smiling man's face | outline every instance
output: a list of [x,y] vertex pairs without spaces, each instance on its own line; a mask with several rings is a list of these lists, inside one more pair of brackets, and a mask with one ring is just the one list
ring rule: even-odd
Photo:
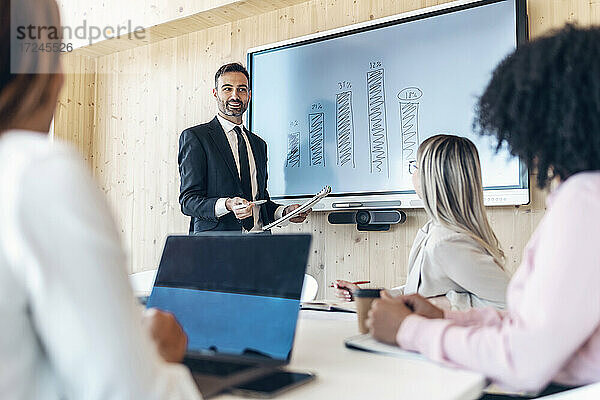
[[241,119],[242,115],[246,110],[251,96],[248,84],[248,80],[244,74],[240,72],[226,72],[218,78],[218,87],[212,91],[218,104],[219,111],[222,115]]

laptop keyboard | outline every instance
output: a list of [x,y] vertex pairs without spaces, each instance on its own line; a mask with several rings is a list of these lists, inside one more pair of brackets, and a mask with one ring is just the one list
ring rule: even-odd
[[237,373],[255,366],[255,364],[242,364],[206,359],[197,359],[185,358],[183,363],[190,368],[191,372],[207,375],[212,375],[222,377]]

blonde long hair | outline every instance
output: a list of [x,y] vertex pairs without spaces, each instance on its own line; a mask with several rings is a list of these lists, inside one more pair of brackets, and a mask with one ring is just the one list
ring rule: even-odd
[[466,234],[480,244],[493,258],[500,267],[504,268],[505,257],[498,240],[489,223],[484,206],[481,170],[478,152],[475,146],[469,139],[451,135],[436,135],[425,140],[419,147],[417,155],[418,171],[421,183],[421,191],[426,212],[432,220],[454,231]]

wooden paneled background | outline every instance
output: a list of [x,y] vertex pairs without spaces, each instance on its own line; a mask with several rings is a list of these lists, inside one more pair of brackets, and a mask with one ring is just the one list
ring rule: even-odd
[[[73,34],[67,34],[66,43],[71,43],[74,48],[79,49],[78,53],[97,57],[140,46],[225,24],[305,2],[307,0],[126,0],[105,0],[101,2],[86,0],[57,0],[62,13],[63,26],[70,27]],[[126,33],[139,32],[140,27],[144,30],[138,39]],[[86,27],[91,32],[82,38],[82,29]],[[118,34],[122,35],[119,39],[105,40],[106,37],[112,37]]]
[[[112,206],[130,257],[128,273],[156,268],[166,235],[187,232],[188,218],[181,214],[178,202],[179,180],[177,163],[178,137],[183,129],[211,119],[217,110],[211,93],[214,73],[221,64],[232,61],[245,62],[246,49],[257,46],[446,2],[441,0],[313,0],[300,3],[296,0],[276,0],[268,12],[257,12],[251,16],[126,50],[96,57],[89,57],[78,51],[63,57],[68,76],[60,98],[55,121],[55,136],[75,143],[85,158]],[[320,295],[330,297],[334,294],[326,286],[335,278],[371,280],[373,286],[389,287],[403,283],[406,275],[408,253],[417,229],[428,220],[423,210],[407,210],[408,222],[393,227],[389,232],[361,233],[352,226],[328,225],[325,213],[313,213],[305,224],[289,226],[286,231],[311,232],[314,237],[308,270],[320,282]],[[524,246],[543,215],[545,194],[533,188],[530,206],[489,208],[489,217],[507,255],[507,268],[512,272],[518,267]],[[567,22],[576,22],[582,25],[600,24],[600,0],[529,0],[528,5],[530,36],[534,38]],[[161,27],[168,30],[176,25]]]

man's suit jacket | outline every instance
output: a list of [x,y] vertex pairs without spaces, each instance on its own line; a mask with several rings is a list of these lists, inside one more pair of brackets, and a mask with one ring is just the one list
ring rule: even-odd
[[[190,233],[213,230],[220,231],[241,231],[242,225],[232,212],[218,219],[215,214],[215,206],[217,199],[225,197],[243,197],[243,192],[239,175],[232,151],[224,131],[216,116],[212,121],[185,130],[180,134],[178,160],[181,179],[179,200],[182,211],[185,215],[191,216]],[[268,202],[260,206],[260,213],[261,221],[265,225],[274,221],[274,215],[278,205],[271,201],[267,189],[267,146],[264,140],[245,129],[254,156],[257,173],[257,183],[258,187],[257,200],[264,199]]]

